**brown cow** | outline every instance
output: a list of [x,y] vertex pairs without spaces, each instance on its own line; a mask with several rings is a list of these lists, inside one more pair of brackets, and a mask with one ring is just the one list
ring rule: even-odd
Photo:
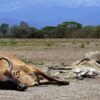
[[[66,81],[62,81],[54,78],[41,71],[40,69],[32,65],[26,64],[15,56],[9,55],[8,53],[0,52],[0,56],[8,58],[12,61],[13,65],[12,73],[16,76],[21,83],[23,83],[29,87],[30,86],[39,85],[40,84],[47,83],[56,84],[63,85],[67,85],[70,83]],[[0,66],[1,68],[3,65],[4,69],[7,65],[7,63],[4,63],[6,62],[1,60],[0,62]],[[40,82],[40,80],[39,76],[41,76],[46,79],[49,81]]]
[[[9,61],[9,59],[3,57],[0,57],[0,61],[4,61],[8,63],[9,67],[7,69],[3,67],[0,68],[0,89],[15,89],[15,90],[25,90],[27,87],[23,84],[12,74],[11,71],[13,67],[13,65],[11,61]],[[9,68],[9,69],[8,69]]]

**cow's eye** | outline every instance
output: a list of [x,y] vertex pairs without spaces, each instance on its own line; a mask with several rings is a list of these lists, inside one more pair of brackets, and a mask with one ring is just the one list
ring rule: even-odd
[[19,76],[17,72],[14,72],[13,75],[17,78],[19,78]]
[[16,72],[14,72],[13,75],[16,75]]
[[7,77],[12,77],[12,75],[11,74],[7,74]]

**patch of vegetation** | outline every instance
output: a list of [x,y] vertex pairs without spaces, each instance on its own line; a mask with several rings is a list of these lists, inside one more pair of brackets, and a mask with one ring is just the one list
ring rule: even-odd
[[54,46],[58,46],[58,44],[57,43],[52,41],[47,41],[49,42],[45,42],[45,45],[49,47]]
[[0,46],[13,46],[17,45],[17,42],[13,40],[8,41],[4,40],[0,40]]
[[23,59],[21,60],[28,64],[40,65],[44,65],[44,62],[39,60],[31,60],[27,59]]
[[81,48],[85,48],[86,44],[85,43],[81,43],[80,46]]

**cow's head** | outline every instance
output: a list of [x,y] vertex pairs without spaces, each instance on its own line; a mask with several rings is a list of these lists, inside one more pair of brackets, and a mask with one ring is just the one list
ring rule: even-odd
[[[26,71],[20,70],[19,71],[15,71],[13,74],[15,75],[13,76],[16,76],[19,81],[24,84],[30,87],[31,87],[38,84],[37,82],[37,78],[35,74],[31,74],[24,72]],[[34,76],[33,77],[33,75],[34,75]],[[23,76],[24,76],[24,77],[23,78]]]
[[[10,69],[5,70],[2,74],[1,72],[0,79],[0,88],[3,89],[14,89],[22,91],[26,89],[27,88],[26,85],[22,84],[16,77],[16,76],[11,73],[13,66],[12,60],[11,62],[8,58],[2,57],[0,57],[0,60],[6,60],[8,63],[9,67],[8,68]],[[1,70],[2,70],[2,69],[1,68]]]

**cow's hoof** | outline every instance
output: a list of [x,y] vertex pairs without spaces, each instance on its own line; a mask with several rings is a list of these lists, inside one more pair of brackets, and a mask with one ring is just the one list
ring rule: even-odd
[[79,80],[83,80],[83,77],[79,76],[81,77],[75,77]]

